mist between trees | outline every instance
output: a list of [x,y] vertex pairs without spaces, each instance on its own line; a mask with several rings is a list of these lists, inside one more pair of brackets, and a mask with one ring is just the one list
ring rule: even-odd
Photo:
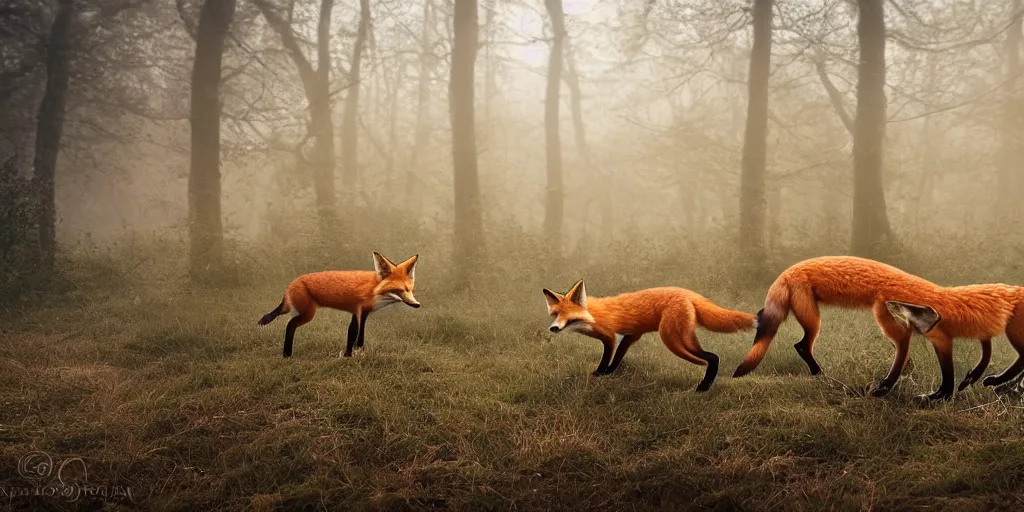
[[640,272],[638,264],[688,259],[689,273],[710,265],[721,276],[766,276],[802,256],[850,253],[902,263],[912,270],[931,268],[933,280],[1007,279],[1019,254],[1022,132],[1020,88],[1021,2],[709,0],[181,0],[11,1],[0,7],[0,230],[0,262],[6,296],[44,285],[78,258],[107,254],[140,264],[178,262],[171,274],[209,283],[327,268],[367,268],[371,249],[404,257],[418,252],[464,282],[478,270],[575,277],[583,267]]

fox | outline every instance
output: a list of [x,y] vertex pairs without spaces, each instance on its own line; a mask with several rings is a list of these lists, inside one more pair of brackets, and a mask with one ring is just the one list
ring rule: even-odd
[[984,386],[1002,386],[1024,372],[1024,288],[1003,284],[981,284],[952,287],[944,287],[885,263],[853,256],[823,256],[798,262],[782,272],[770,287],[763,308],[757,313],[758,323],[753,344],[744,360],[735,371],[733,377],[742,377],[755,369],[763,358],[780,325],[791,311],[805,333],[793,347],[814,376],[822,372],[813,355],[813,347],[820,330],[819,304],[871,310],[876,322],[895,347],[892,367],[871,393],[875,397],[885,396],[892,390],[907,363],[911,337],[915,332],[926,337],[933,347],[939,362],[942,377],[938,389],[919,398],[931,400],[949,399],[954,395],[954,375],[952,340],[956,338],[977,339],[981,346],[981,356],[974,368],[967,373],[957,390],[962,391],[982,377],[991,360],[991,339],[1004,331],[1019,357],[1004,372],[984,378]]
[[320,306],[352,313],[352,317],[348,330],[347,344],[341,356],[352,357],[353,348],[362,349],[364,345],[365,324],[370,313],[400,303],[416,309],[422,306],[413,295],[418,254],[396,265],[375,250],[373,254],[374,271],[322,271],[302,275],[294,279],[288,286],[281,303],[257,322],[258,326],[266,326],[280,315],[293,312],[294,316],[287,324],[283,349],[283,358],[291,357],[295,330],[311,321]]
[[628,349],[646,333],[657,331],[665,346],[675,355],[689,362],[706,367],[704,376],[697,386],[696,392],[708,391],[718,374],[719,356],[703,349],[697,339],[695,328],[699,325],[714,332],[727,333],[753,329],[755,325],[755,315],[720,307],[698,293],[680,287],[665,287],[651,288],[610,297],[588,297],[584,282],[581,278],[563,295],[547,289],[542,290],[546,300],[548,313],[554,320],[549,329],[552,333],[577,332],[602,341],[603,353],[599,366],[591,375],[600,376],[615,373]]

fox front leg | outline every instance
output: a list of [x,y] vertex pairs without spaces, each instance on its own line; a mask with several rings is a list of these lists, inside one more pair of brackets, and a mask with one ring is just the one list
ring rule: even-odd
[[628,335],[622,336],[617,345],[618,345],[613,358],[607,370],[608,374],[614,373],[618,368],[626,353],[633,344],[640,339],[641,335],[630,334]]
[[958,391],[962,391],[981,378],[990,362],[992,351],[990,339],[980,339],[981,351],[981,355],[979,360],[975,367],[968,373],[958,387]]
[[359,315],[353,314],[348,330],[348,334],[346,347],[342,355],[344,357],[351,357],[353,348],[357,340],[360,329]]
[[615,338],[613,334],[612,338],[602,336],[600,339],[603,345],[603,354],[599,366],[592,373],[593,376],[602,376],[610,373],[610,364],[613,354],[615,346]]
[[371,311],[363,311],[360,318],[358,335],[355,346],[356,349],[362,350],[364,346],[365,328],[366,321]]
[[941,331],[933,330],[926,335],[933,346],[935,352],[938,359],[941,373],[941,382],[939,388],[930,394],[924,395],[919,395],[918,399],[937,400],[942,400],[952,398],[954,391],[954,370],[952,341],[950,337]]

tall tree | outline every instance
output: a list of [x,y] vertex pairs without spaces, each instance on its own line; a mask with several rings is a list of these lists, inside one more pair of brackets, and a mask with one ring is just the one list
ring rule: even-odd
[[495,20],[497,13],[497,0],[485,0],[484,6],[485,14],[485,20],[482,27],[484,32],[482,46],[484,50],[484,97],[482,102],[483,108],[483,129],[481,130],[485,146],[489,141],[493,120],[491,112],[492,103],[497,93],[497,82],[498,66],[495,57],[495,36],[497,31]]
[[859,0],[857,32],[860,54],[858,69],[857,104],[853,143],[854,189],[851,252],[856,255],[870,257],[882,255],[891,236],[891,230],[888,218],[882,181],[883,143],[886,119],[885,69],[886,28],[884,18],[884,0]]
[[562,159],[559,127],[560,105],[560,87],[562,79],[563,59],[563,48],[565,36],[564,17],[561,0],[545,0],[545,6],[551,21],[553,35],[550,53],[545,102],[545,124],[547,183],[545,207],[544,234],[552,257],[559,257],[561,249],[561,235],[564,213],[563,180]]
[[482,214],[477,161],[475,127],[475,66],[478,44],[478,17],[477,0],[454,0],[453,27],[453,37],[449,89],[449,105],[453,147],[454,185],[454,255],[455,263],[466,268],[474,268],[483,251]]
[[[568,43],[567,37],[564,50],[565,56],[565,81],[569,90],[571,111],[574,130],[574,140],[582,168],[596,175],[596,171],[593,167],[590,147],[587,141],[585,124],[582,112],[582,93],[579,76],[572,47]],[[613,237],[612,222],[612,203],[608,191],[608,184],[594,180],[591,189],[594,193],[594,198],[598,203],[598,209],[600,213],[600,234],[599,239],[609,240]]]
[[235,9],[235,0],[206,0],[203,4],[197,29],[196,46],[191,85],[191,160],[188,187],[190,254],[190,274],[193,280],[199,280],[219,270],[222,260],[221,178],[220,167],[220,92],[223,50]]
[[1005,47],[1006,63],[1006,83],[1004,87],[1004,124],[1002,134],[1002,155],[999,172],[999,196],[998,212],[1002,215],[1011,215],[1019,211],[1016,205],[1019,201],[1022,180],[1020,174],[1021,145],[1020,140],[1021,134],[1020,109],[1020,96],[1018,88],[1020,70],[1020,47],[1022,39],[1022,0],[1011,0],[1011,22],[1006,32]]
[[[335,163],[334,130],[331,113],[330,74],[330,24],[334,0],[321,0],[317,28],[317,65],[315,69],[307,58],[291,25],[291,7],[287,19],[281,16],[267,0],[252,0],[269,24],[279,35],[285,48],[296,65],[307,99],[310,114],[309,135],[314,141],[312,167],[317,209],[321,234],[328,234],[333,230],[337,216],[336,211],[334,172]],[[303,154],[300,146],[299,155]]]
[[742,254],[748,262],[761,262],[764,256],[766,202],[765,198],[769,77],[772,40],[772,0],[754,0],[753,17],[753,42],[750,60],[748,84],[748,106],[741,166],[740,242]]
[[343,117],[341,126],[342,178],[345,187],[354,187],[358,176],[358,114],[361,72],[361,61],[369,31],[370,17],[370,9],[369,0],[360,0],[360,17],[348,78],[348,86]]
[[37,200],[41,271],[45,274],[51,273],[54,267],[56,241],[55,172],[63,134],[72,51],[71,45],[75,9],[74,0],[59,0],[47,43],[46,56],[46,86],[38,112],[34,160],[34,187],[38,195]]
[[422,155],[428,145],[430,136],[431,101],[431,79],[434,72],[436,57],[433,51],[432,30],[435,24],[435,18],[432,0],[423,0],[423,21],[420,37],[420,53],[418,61],[418,77],[416,114],[413,145],[410,153],[405,182],[406,203],[411,206],[414,212],[418,213],[420,209],[420,197],[417,193],[416,183],[417,179],[416,170]]

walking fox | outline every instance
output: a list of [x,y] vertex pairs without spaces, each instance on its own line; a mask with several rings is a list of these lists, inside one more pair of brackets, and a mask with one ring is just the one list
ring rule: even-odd
[[587,297],[584,281],[580,280],[564,295],[543,288],[549,314],[555,319],[549,328],[551,332],[575,331],[600,340],[604,348],[602,359],[593,375],[598,376],[613,373],[618,367],[629,348],[645,333],[657,331],[666,347],[677,356],[698,365],[706,366],[705,374],[696,391],[708,391],[718,372],[719,356],[701,348],[696,336],[695,328],[698,324],[714,332],[728,333],[755,328],[755,315],[722,308],[699,294],[682,288],[670,287],[653,288],[609,297]]
[[319,306],[345,311],[352,314],[344,356],[351,357],[353,348],[362,348],[364,344],[364,331],[366,319],[370,313],[400,302],[414,308],[419,308],[420,304],[413,295],[416,264],[418,260],[417,254],[397,266],[378,252],[373,252],[375,271],[325,271],[301,275],[290,283],[282,301],[274,310],[266,314],[258,321],[258,325],[265,326],[282,314],[294,311],[296,315],[287,323],[283,352],[284,357],[291,357],[295,330],[313,319]]
[[1018,354],[1018,359],[1000,375],[986,377],[984,386],[997,386],[1010,381],[1024,370],[1024,288],[1000,284],[988,284],[952,287],[943,287],[884,263],[858,257],[835,256],[808,259],[791,266],[778,277],[768,291],[764,307],[758,314],[758,325],[753,346],[733,376],[740,377],[754,370],[763,358],[780,325],[791,310],[804,331],[803,338],[793,346],[814,375],[822,370],[813,356],[813,346],[820,329],[819,303],[851,308],[871,308],[876,321],[895,346],[895,355],[889,374],[881,380],[871,395],[884,396],[893,388],[906,364],[912,332],[922,333],[931,343],[939,360],[942,376],[940,387],[926,397],[930,399],[943,399],[952,396],[954,389],[954,371],[952,353],[952,338],[974,338],[980,340],[982,351],[980,360],[959,385],[961,391],[982,377],[991,357],[991,339],[1005,331],[1011,344]]

